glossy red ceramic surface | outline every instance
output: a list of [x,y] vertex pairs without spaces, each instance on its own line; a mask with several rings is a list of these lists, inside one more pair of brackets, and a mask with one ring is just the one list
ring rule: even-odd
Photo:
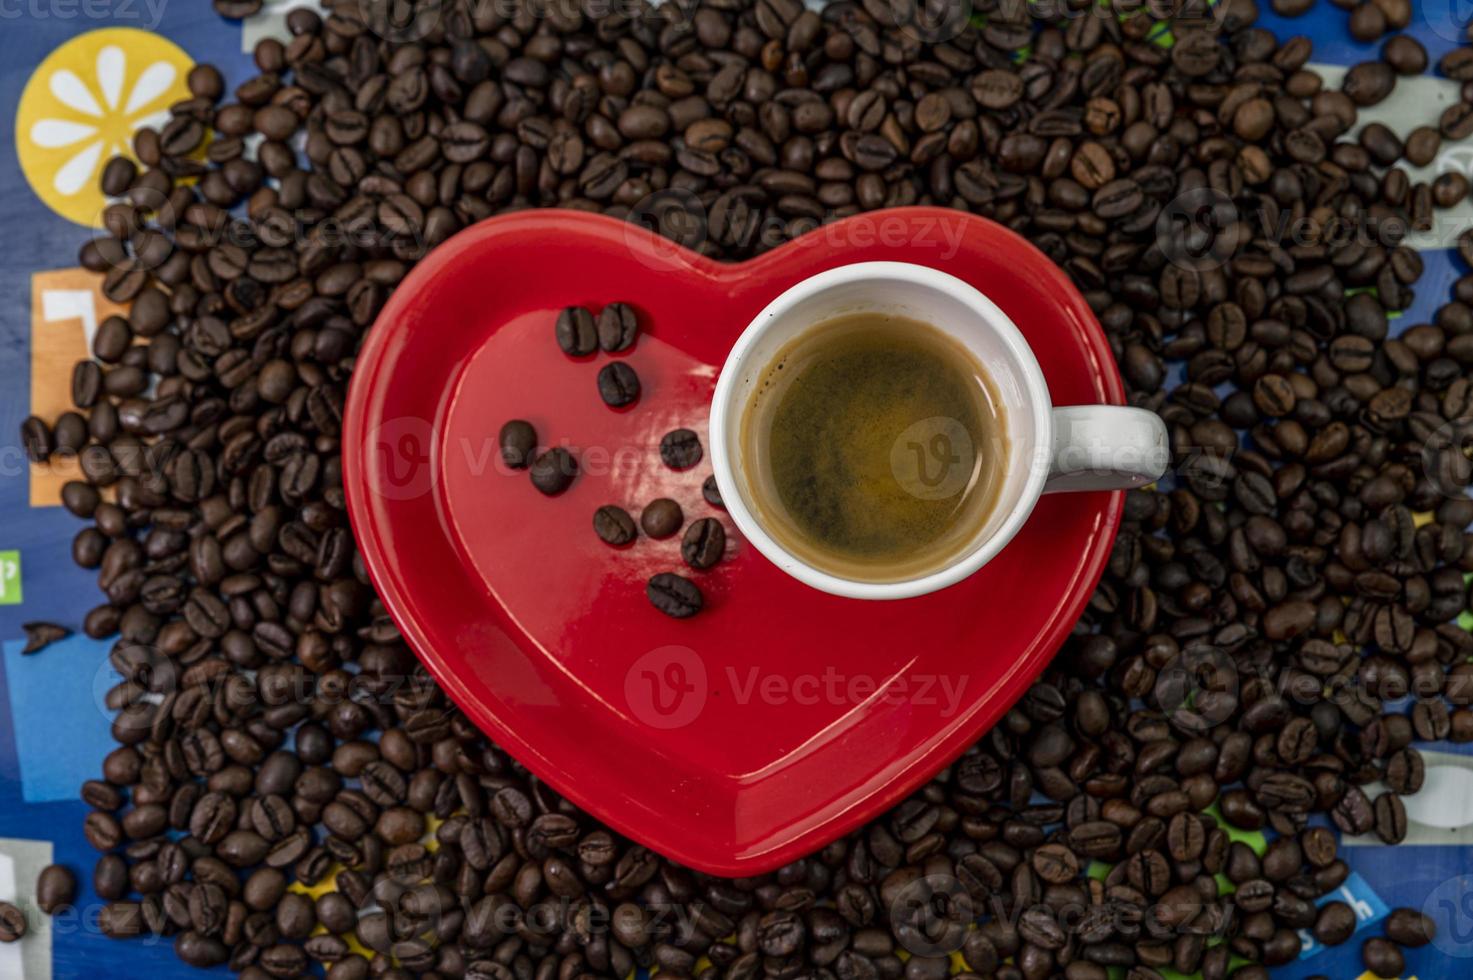
[[[847,219],[742,265],[718,265],[631,225],[583,213],[537,210],[487,220],[440,247],[399,286],[362,349],[348,401],[344,477],[358,543],[380,593],[404,635],[458,705],[497,742],[568,798],[623,833],[686,865],[727,876],[763,872],[809,852],[894,804],[958,754],[1021,695],[1075,623],[1101,572],[1118,524],[1121,494],[1048,495],[1004,553],[968,580],[943,592],[898,602],[867,602],[822,594],[787,577],[741,540],[728,519],[701,499],[708,462],[677,474],[660,464],[656,445],[668,429],[686,425],[702,434],[719,366],[737,335],[768,301],[799,280],[836,265],[869,260],[909,261],[942,269],[976,285],[1015,320],[1036,351],[1056,404],[1120,403],[1123,389],[1103,335],[1083,300],[1051,262],[1017,236],[981,218],[939,209],[897,209]],[[594,377],[610,355],[570,360],[554,343],[554,317],[564,305],[602,306],[617,300],[637,307],[643,333],[626,358],[644,382],[638,405],[616,412],[601,402]],[[591,530],[595,508],[613,502],[633,512],[660,495],[674,497],[690,518],[720,516],[730,536],[726,560],[706,574],[685,570],[676,537],[610,549]],[[500,462],[496,433],[512,417],[532,421],[544,446],[565,445],[580,459],[583,471],[565,495],[548,499]],[[665,569],[689,573],[706,593],[705,612],[678,622],[655,611],[644,594],[649,575]]]

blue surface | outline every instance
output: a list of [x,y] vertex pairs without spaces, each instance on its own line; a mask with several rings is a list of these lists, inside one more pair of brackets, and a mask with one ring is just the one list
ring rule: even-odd
[[98,775],[100,759],[117,746],[110,736],[110,714],[106,711],[104,696],[108,688],[121,679],[106,661],[111,643],[76,634],[46,648],[43,655],[22,655],[23,639],[4,642],[4,667],[8,685],[8,702],[23,798],[28,804],[75,800],[81,783]]
[[[204,975],[176,959],[170,942],[117,942],[102,936],[95,925],[99,902],[89,883],[97,856],[81,834],[87,809],[77,797],[81,778],[97,778],[103,757],[113,746],[92,699],[95,662],[83,671],[68,661],[77,650],[51,647],[12,674],[10,643],[23,637],[22,622],[48,619],[76,626],[88,610],[102,600],[93,573],[75,567],[69,559],[70,540],[83,525],[60,508],[30,508],[26,476],[12,465],[0,465],[0,548],[21,550],[24,604],[0,607],[0,635],[6,649],[6,672],[0,676],[0,705],[14,704],[13,686],[27,699],[27,711],[46,711],[46,705],[29,704],[34,672],[55,671],[55,682],[75,685],[64,710],[81,698],[86,701],[75,716],[62,715],[54,751],[61,769],[54,776],[26,774],[44,795],[63,802],[30,803],[23,788],[23,760],[17,746],[14,718],[0,718],[0,837],[52,840],[56,861],[76,869],[81,885],[78,920],[56,924],[53,939],[54,980],[185,980],[206,975],[233,976],[224,968]],[[57,216],[33,194],[20,170],[13,136],[13,109],[34,70],[54,48],[84,31],[110,27],[148,27],[147,4],[117,0],[110,7],[120,15],[103,20],[0,16],[0,105],[7,107],[0,131],[0,208],[9,240],[0,256],[0,390],[0,448],[13,452],[29,403],[30,276],[34,271],[75,267],[79,248],[93,233]],[[218,19],[206,1],[168,2],[157,30],[184,49],[196,61],[214,61],[235,85],[255,74],[250,57],[241,51],[241,26]],[[27,8],[19,4],[4,4],[4,12]]]

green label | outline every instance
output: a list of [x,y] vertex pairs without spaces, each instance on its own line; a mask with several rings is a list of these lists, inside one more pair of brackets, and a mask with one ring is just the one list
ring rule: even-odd
[[21,563],[20,552],[16,550],[0,551],[0,605],[10,605],[19,604],[22,600]]

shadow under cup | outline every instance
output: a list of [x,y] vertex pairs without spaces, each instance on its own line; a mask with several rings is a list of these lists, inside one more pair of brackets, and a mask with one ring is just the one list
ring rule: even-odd
[[[901,263],[867,263],[835,269],[799,283],[773,301],[748,327],[729,357],[713,402],[711,427],[717,479],[733,520],[758,550],[790,574],[823,591],[863,598],[897,598],[920,594],[949,585],[976,570],[1001,549],[1023,523],[1041,493],[1048,474],[1048,451],[1052,441],[1052,417],[1046,384],[1033,353],[1006,315],[972,286],[938,270]],[[967,350],[984,375],[999,406],[1004,438],[991,440],[1005,447],[999,486],[984,519],[965,536],[964,542],[937,555],[936,563],[892,577],[847,575],[819,567],[781,544],[773,534],[771,506],[757,497],[763,461],[749,458],[751,450],[744,436],[744,416],[755,386],[761,384],[774,362],[799,337],[834,320],[857,314],[881,314],[927,323]]]

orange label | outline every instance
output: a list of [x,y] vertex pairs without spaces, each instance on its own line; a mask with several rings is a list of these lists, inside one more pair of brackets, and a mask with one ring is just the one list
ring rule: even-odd
[[[127,308],[111,302],[101,292],[103,276],[78,267],[36,273],[32,275],[30,413],[52,425],[63,412],[76,409],[71,400],[71,378],[75,363],[91,356],[91,343],[98,324],[111,315],[126,315]],[[47,463],[30,465],[29,501],[32,507],[60,505],[60,488],[69,480],[81,478],[77,459],[54,456]]]

